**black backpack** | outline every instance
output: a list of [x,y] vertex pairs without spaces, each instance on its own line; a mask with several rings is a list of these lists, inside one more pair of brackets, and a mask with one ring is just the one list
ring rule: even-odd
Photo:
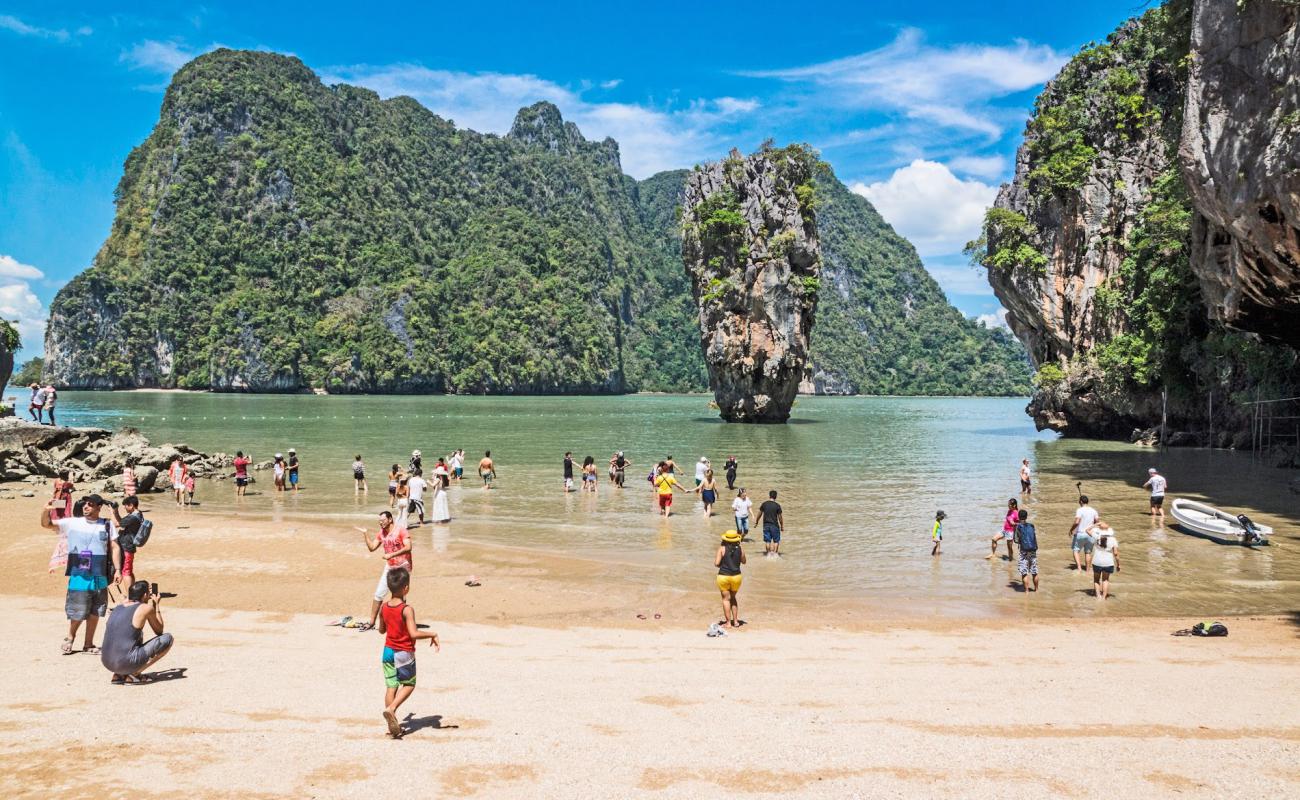
[[1226,626],[1219,622],[1199,622],[1191,628],[1192,635],[1196,636],[1211,637],[1220,637],[1228,635],[1228,630]]

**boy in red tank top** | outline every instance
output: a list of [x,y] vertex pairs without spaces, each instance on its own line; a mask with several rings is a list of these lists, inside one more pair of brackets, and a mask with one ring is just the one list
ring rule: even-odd
[[379,618],[379,632],[385,635],[382,663],[386,687],[384,716],[391,738],[401,738],[403,731],[396,715],[398,707],[413,694],[416,684],[415,641],[429,639],[436,652],[441,651],[437,633],[418,631],[413,608],[405,603],[410,584],[410,572],[404,568],[393,568],[388,571],[387,582],[391,598],[381,606]]

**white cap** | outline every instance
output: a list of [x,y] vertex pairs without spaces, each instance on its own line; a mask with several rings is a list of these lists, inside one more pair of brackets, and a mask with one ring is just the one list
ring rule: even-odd
[[421,455],[421,451],[417,449],[412,451],[412,455],[415,456],[419,456]]
[[278,452],[273,456],[277,459],[283,458],[283,454]]
[[296,449],[294,448],[289,448],[288,452],[292,454],[296,453]]
[[1149,468],[1148,473],[1151,474],[1157,474],[1157,472],[1156,468],[1152,467],[1153,468]]

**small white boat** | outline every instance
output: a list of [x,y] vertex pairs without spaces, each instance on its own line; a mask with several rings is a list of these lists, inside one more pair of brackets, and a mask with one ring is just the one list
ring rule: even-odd
[[1267,545],[1273,531],[1271,527],[1250,521],[1245,515],[1233,515],[1206,504],[1180,498],[1172,502],[1171,514],[1185,532],[1225,544],[1245,545],[1250,546]]

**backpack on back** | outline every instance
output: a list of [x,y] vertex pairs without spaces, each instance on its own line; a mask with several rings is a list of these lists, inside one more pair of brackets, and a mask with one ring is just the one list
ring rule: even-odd
[[1036,530],[1032,523],[1025,522],[1017,523],[1016,533],[1019,543],[1020,549],[1024,551],[1037,551]]

